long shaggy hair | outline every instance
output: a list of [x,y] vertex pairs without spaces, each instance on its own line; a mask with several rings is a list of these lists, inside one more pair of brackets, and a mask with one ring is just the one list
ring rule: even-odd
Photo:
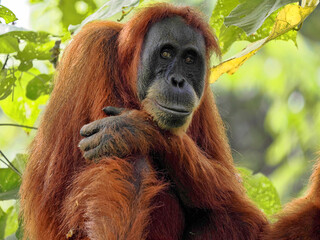
[[[187,144],[175,144],[176,151],[184,161],[183,166],[188,168],[188,173],[193,181],[188,183],[195,192],[193,201],[197,202],[196,196],[201,195],[200,207],[216,209],[222,213],[212,223],[212,228],[228,215],[223,205],[235,196],[231,192],[237,192],[236,196],[237,202],[228,211],[232,212],[238,209],[251,218],[246,224],[237,223],[241,228],[229,233],[220,226],[212,231],[221,235],[234,237],[245,233],[249,239],[256,239],[266,221],[262,213],[255,208],[247,198],[241,184],[237,182],[231,155],[224,128],[208,83],[210,60],[211,53],[220,53],[217,41],[209,26],[202,18],[200,13],[189,7],[177,7],[166,4],[157,4],[141,10],[128,22],[124,24],[107,21],[99,21],[88,24],[74,37],[65,51],[59,65],[51,98],[43,116],[37,135],[30,148],[30,157],[23,179],[21,190],[21,209],[24,221],[25,238],[34,239],[65,239],[68,232],[71,239],[146,239],[149,231],[147,226],[154,220],[150,216],[153,200],[159,192],[166,188],[167,183],[157,179],[155,172],[146,172],[139,195],[135,197],[135,187],[130,180],[132,176],[132,159],[107,158],[96,164],[89,163],[83,157],[78,147],[81,138],[79,131],[83,125],[98,119],[105,117],[101,109],[106,106],[111,106],[141,110],[142,106],[137,96],[137,73],[144,37],[152,24],[165,18],[173,16],[180,16],[191,26],[204,36],[206,47],[206,64],[207,68],[205,92],[189,126],[187,133],[189,138],[180,140]],[[164,221],[169,217],[175,222],[182,221],[183,216],[162,216]],[[240,214],[228,217],[226,224],[236,227],[231,218],[242,218]],[[204,162],[204,159],[214,159],[214,165]],[[166,151],[163,146],[158,146],[158,151]],[[221,184],[216,187],[209,187],[213,183]],[[127,206],[136,206],[133,211]],[[178,232],[182,224],[176,226]],[[135,213],[135,218],[130,220]]]

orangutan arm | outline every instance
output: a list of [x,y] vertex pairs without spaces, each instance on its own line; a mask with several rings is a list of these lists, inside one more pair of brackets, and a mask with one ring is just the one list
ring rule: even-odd
[[80,141],[79,147],[84,153],[84,158],[98,162],[102,157],[115,156],[121,158],[134,155],[148,156],[150,150],[165,144],[165,140],[159,129],[152,121],[149,115],[145,112],[136,110],[126,111],[119,110],[118,108],[109,108],[107,110],[103,110],[110,116],[102,119],[97,120],[82,127],[80,133],[85,138]]
[[[228,199],[234,197],[230,193],[243,191],[241,184],[237,181],[236,172],[231,162],[225,161],[223,164],[206,155],[186,133],[181,133],[177,136],[167,131],[163,131],[156,126],[147,113],[135,110],[120,112],[116,108],[112,108],[113,114],[108,111],[108,115],[115,115],[85,125],[81,130],[81,135],[86,137],[79,143],[79,147],[84,151],[85,158],[97,161],[103,157],[113,156],[122,157],[136,155],[148,156],[152,152],[155,158],[158,158],[158,164],[169,171],[171,177],[181,191],[181,197],[188,204],[199,207],[210,207],[210,202],[215,201],[214,205],[216,206],[222,202],[225,203]],[[215,199],[207,199],[206,195],[210,196],[214,196]],[[188,188],[192,185],[192,189]]]
[[[92,131],[104,134],[105,131],[113,138],[95,145],[94,152],[101,152],[97,149],[106,149],[100,154],[115,155],[122,151],[122,154],[141,154],[152,155],[154,163],[167,172],[183,204],[186,208],[187,218],[196,219],[187,228],[185,235],[185,239],[208,239],[215,236],[222,236],[226,239],[252,239],[256,240],[261,232],[266,220],[262,213],[253,205],[247,197],[241,184],[237,179],[236,172],[231,162],[225,161],[225,165],[217,161],[212,157],[207,156],[187,134],[183,133],[178,136],[159,129],[150,121],[145,121],[147,116],[144,112],[134,110],[120,115],[107,118],[103,120],[103,124],[96,122],[87,126],[82,130],[82,134],[86,134],[89,130],[100,126],[99,130]],[[118,128],[110,127],[111,121],[117,123]],[[94,133],[88,141],[88,142],[95,137]],[[104,139],[99,133],[99,139]],[[197,214],[202,217],[197,220]],[[83,149],[83,141],[80,145]]]

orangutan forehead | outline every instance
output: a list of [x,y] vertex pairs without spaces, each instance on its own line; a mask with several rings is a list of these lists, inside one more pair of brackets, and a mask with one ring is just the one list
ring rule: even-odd
[[146,40],[153,43],[153,44],[158,45],[164,42],[168,42],[182,46],[183,45],[192,45],[196,47],[200,50],[205,49],[205,43],[204,38],[200,31],[197,30],[190,26],[185,23],[184,19],[178,16],[169,17],[162,20],[152,25],[148,32],[146,36]]

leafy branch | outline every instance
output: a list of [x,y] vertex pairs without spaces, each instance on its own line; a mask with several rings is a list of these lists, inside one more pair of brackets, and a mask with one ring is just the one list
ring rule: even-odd
[[[272,40],[277,39],[292,30],[296,31],[306,18],[311,14],[318,4],[320,0],[302,0],[301,5],[291,4],[285,5],[277,14],[270,32],[267,36],[251,43],[243,50],[239,53],[216,66],[211,69],[210,82],[211,83],[215,82],[222,74],[227,73],[231,75],[235,73],[244,62],[254,55],[268,42]],[[244,21],[245,17],[240,17],[244,14],[243,12],[243,8],[235,9],[230,13],[234,13],[233,14],[232,18],[228,16],[229,18],[230,25],[239,20]],[[251,20],[252,22],[252,18],[248,18],[247,22],[241,23],[246,26],[252,27]],[[248,28],[248,33],[253,34],[257,29]],[[243,5],[247,4],[248,5],[253,4],[247,1]],[[289,3],[293,1],[288,0]]]

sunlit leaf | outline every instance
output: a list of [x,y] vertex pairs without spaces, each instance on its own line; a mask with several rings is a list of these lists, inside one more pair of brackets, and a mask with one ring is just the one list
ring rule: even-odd
[[20,40],[25,40],[31,42],[40,43],[44,43],[50,40],[49,39],[50,34],[42,31],[34,32],[36,31],[31,31],[27,29],[10,25],[0,24],[0,41],[2,36],[8,36],[13,37]]
[[260,173],[253,175],[251,170],[243,168],[238,168],[240,174],[243,181],[243,184],[247,191],[247,194],[252,201],[269,217],[270,217],[279,211],[281,207],[280,199],[276,190],[271,181],[267,177]]
[[218,38],[219,40],[219,44],[221,49],[222,55],[226,53],[229,49],[233,43],[239,40],[246,40],[250,41],[242,29],[235,26],[225,27],[225,25],[222,25],[220,29],[220,34]]
[[22,60],[21,59],[20,64],[18,68],[19,71],[26,71],[32,68],[33,66],[32,60]]
[[314,5],[306,7],[302,7],[298,5],[286,5],[277,15],[273,29],[270,35],[267,37],[252,44],[251,44],[240,53],[216,66],[211,69],[210,82],[212,83],[216,81],[223,73],[227,73],[232,74],[248,59],[256,53],[263,45],[272,40],[293,29],[303,22],[308,15],[314,10],[318,2]]
[[23,61],[23,62],[35,59],[42,60],[49,60],[52,58],[52,54],[51,49],[54,47],[55,43],[54,41],[50,41],[42,44],[38,43],[28,42],[27,44],[22,51],[19,51],[15,57],[15,58]]
[[[8,216],[6,228],[6,235],[8,231],[9,233],[9,229],[12,233],[12,231],[15,233],[13,233],[4,239],[7,240],[23,240],[23,230],[21,218],[20,218],[14,214],[18,213],[18,209],[15,204],[14,209],[14,211]],[[11,226],[7,226],[12,223],[12,225]],[[18,225],[17,227],[17,223],[18,221]]]
[[[224,23],[224,17],[228,15],[231,11],[238,3],[238,1],[223,0],[219,0],[217,5],[212,14],[210,21],[210,25],[214,28],[219,40],[219,44],[221,49],[222,54],[226,53],[234,42],[243,40],[251,42],[255,42],[259,40],[263,39],[269,36],[273,28],[274,22],[279,10],[276,11],[266,18],[261,27],[256,30],[253,34],[247,35],[244,30],[240,27],[234,26],[232,25],[227,27]],[[296,39],[297,31],[290,31],[280,36],[278,39],[285,40],[291,40],[296,44]]]
[[27,98],[25,94],[27,84],[31,79],[40,74],[39,70],[33,68],[29,70],[28,69],[28,73],[23,73],[16,71],[14,76],[18,76],[22,78],[21,79],[18,84],[14,87],[14,92],[13,97],[8,97],[0,102],[0,106],[4,113],[9,117],[18,123],[24,125],[33,126],[41,110],[39,107],[47,102],[48,98],[48,95],[40,96],[37,100],[33,101]]
[[16,239],[18,240],[22,240],[23,238],[23,224],[21,218],[19,218],[18,221],[19,223],[18,228],[15,234]]
[[288,5],[284,7],[284,8],[277,16],[275,24],[273,28],[273,30],[269,37],[269,40],[271,40],[298,26],[301,22],[303,22],[308,15],[314,10],[316,6],[306,7],[302,7],[298,5]]
[[0,239],[4,239],[5,233],[6,224],[7,216],[5,212],[0,208]]
[[28,84],[26,90],[26,95],[29,99],[34,100],[38,99],[41,95],[47,95],[51,92],[53,87],[52,82],[53,75],[41,74],[32,79]]
[[6,24],[10,23],[16,20],[18,20],[15,15],[11,10],[7,8],[2,5],[0,5],[0,18],[3,18],[5,20]]
[[255,1],[249,0],[244,0],[235,8],[232,11],[225,19],[224,25],[229,26],[233,25],[241,28],[245,31],[247,35],[251,35],[259,29],[267,17],[271,15],[272,12],[285,5],[290,3],[297,2],[297,0],[253,0]]
[[235,56],[231,59],[226,61],[211,69],[211,83],[215,81],[212,81],[213,78],[217,78],[220,76],[224,73],[232,74],[235,73],[242,64],[253,55],[264,45],[267,40],[266,38],[253,43],[252,43],[246,48],[241,52]]
[[13,194],[17,193],[16,190],[19,189],[21,181],[21,177],[11,169],[7,168],[0,168],[0,194],[3,194],[1,195],[0,196],[4,199],[0,199],[1,200],[14,199],[18,198],[16,197],[18,196]]
[[0,79],[0,100],[3,100],[9,96],[12,92],[15,85],[15,83],[16,79],[12,77],[7,77],[9,78]]
[[[12,234],[14,235],[11,237],[15,237],[15,232],[18,228],[18,210],[16,206],[13,206],[6,210],[7,217],[5,233],[5,236],[8,236]],[[8,239],[7,237],[6,239]]]
[[7,70],[5,69],[3,70],[1,70],[0,77],[0,100],[2,100],[8,97],[12,92],[15,85],[16,78],[15,76],[11,74],[7,75]]
[[218,0],[218,1],[212,13],[212,15],[209,22],[212,27],[220,40],[220,38],[221,33],[220,32],[221,28],[223,25],[225,16],[229,15],[232,10],[239,4],[239,1],[237,0]]
[[16,236],[16,234],[14,233],[4,239],[5,240],[19,240]]
[[92,14],[82,21],[81,24],[74,26],[69,26],[69,31],[73,32],[77,32],[86,24],[92,21],[97,20],[101,20],[106,19],[122,11],[124,7],[133,7],[138,5],[139,4],[139,0],[110,0],[101,7],[93,14]]
[[25,168],[28,158],[28,154],[16,154],[16,155],[13,161],[12,162],[12,163],[17,170],[22,174],[24,172]]
[[0,36],[0,53],[7,54],[19,51],[19,46],[18,39],[15,38],[11,36]]

